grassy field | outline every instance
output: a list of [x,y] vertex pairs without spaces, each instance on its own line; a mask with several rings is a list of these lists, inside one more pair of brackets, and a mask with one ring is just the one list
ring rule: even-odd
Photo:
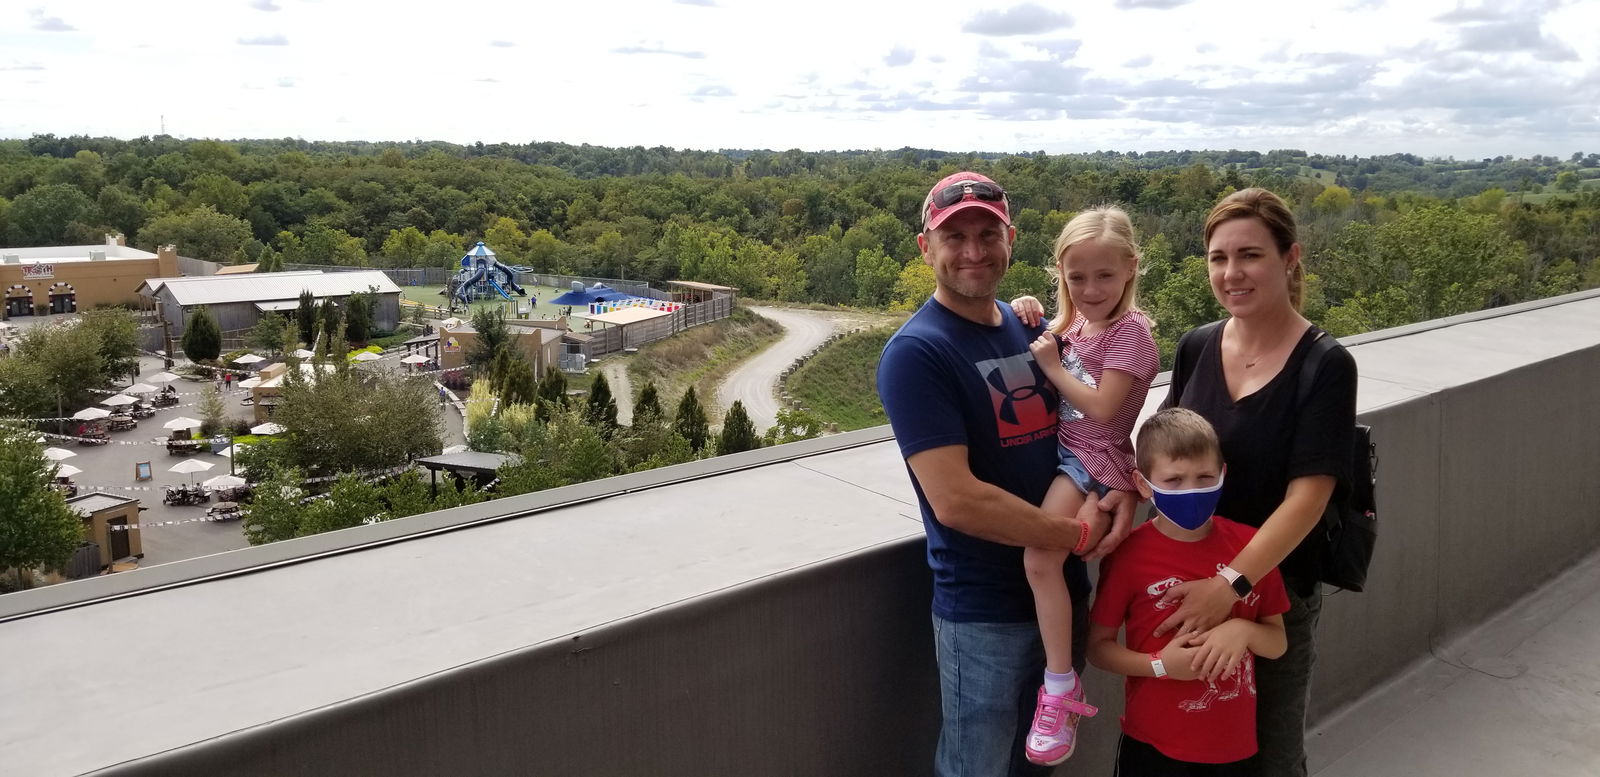
[[885,343],[895,330],[891,327],[865,330],[846,336],[823,350],[797,370],[786,382],[786,389],[796,401],[812,415],[825,423],[837,424],[839,431],[860,429],[887,423],[876,389],[875,376],[878,362]]
[[[506,310],[507,318],[515,318],[516,306],[525,303],[534,303],[530,314],[535,318],[553,318],[562,314],[566,307],[551,304],[547,301],[561,295],[565,290],[544,286],[523,286],[528,292],[528,297],[513,296],[513,301],[496,298],[474,302],[471,307],[474,312],[483,308],[498,308]],[[441,286],[401,286],[402,299],[434,306],[445,306],[445,297],[439,293]],[[587,308],[575,307],[572,312],[572,319],[582,319],[587,317]],[[470,314],[465,314],[461,318],[470,318]]]

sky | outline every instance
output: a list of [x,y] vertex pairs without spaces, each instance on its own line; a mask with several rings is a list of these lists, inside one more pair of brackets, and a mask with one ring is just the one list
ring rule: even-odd
[[1299,148],[1313,153],[1367,155],[1401,152],[1461,159],[1600,151],[1600,0],[1080,0],[1072,3],[837,0],[591,0],[584,2],[293,0],[20,0],[0,9],[0,138],[41,134],[134,137],[165,132],[179,137],[585,143],[606,146],[829,150],[915,147],[951,151],[1052,152]]

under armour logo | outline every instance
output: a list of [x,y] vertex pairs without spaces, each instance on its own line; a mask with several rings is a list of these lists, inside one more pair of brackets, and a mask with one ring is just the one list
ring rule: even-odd
[[1039,397],[1041,392],[1037,385],[1026,385],[1014,388],[1007,386],[1005,381],[999,369],[992,369],[985,375],[985,379],[1002,397],[998,413],[998,417],[1005,422],[1013,424],[1019,423],[1015,407],[1015,403]]

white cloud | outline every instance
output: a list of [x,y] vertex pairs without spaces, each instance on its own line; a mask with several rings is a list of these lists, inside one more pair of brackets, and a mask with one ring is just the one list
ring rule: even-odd
[[282,34],[267,35],[247,37],[241,37],[237,39],[237,44],[245,46],[285,46],[289,45],[288,38]]
[[1007,10],[978,12],[962,27],[963,31],[985,35],[1001,36],[1024,35],[1034,35],[1072,26],[1074,19],[1064,12],[1052,11],[1033,3],[1025,3]]
[[31,9],[30,16],[34,21],[32,29],[45,32],[62,32],[75,31],[75,27],[63,21],[60,17],[48,16],[43,9]]

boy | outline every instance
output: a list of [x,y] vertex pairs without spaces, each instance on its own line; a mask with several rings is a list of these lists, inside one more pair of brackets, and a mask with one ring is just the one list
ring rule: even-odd
[[[1161,777],[1184,775],[1252,775],[1256,745],[1254,655],[1276,659],[1287,648],[1282,615],[1289,605],[1279,573],[1275,569],[1235,604],[1230,618],[1207,632],[1175,635],[1169,642],[1151,635],[1167,615],[1160,601],[1162,592],[1185,581],[1211,577],[1249,541],[1255,530],[1212,514],[1221,491],[1225,470],[1216,434],[1204,417],[1180,407],[1156,412],[1137,433],[1135,484],[1144,498],[1153,498],[1157,516],[1135,529],[1115,553],[1102,563],[1098,593],[1091,610],[1087,658],[1097,667],[1126,676],[1126,704],[1116,772],[1120,777]],[[1126,623],[1126,647],[1116,642],[1117,630]]]

